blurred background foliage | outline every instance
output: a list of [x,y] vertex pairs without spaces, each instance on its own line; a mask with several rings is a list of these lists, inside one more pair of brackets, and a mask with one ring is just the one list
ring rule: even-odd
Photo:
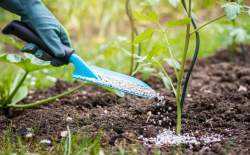
[[[129,20],[126,13],[126,0],[41,0],[45,5],[62,24],[68,31],[72,42],[73,47],[80,56],[90,65],[94,65],[119,72],[125,73],[129,73],[130,57],[130,34],[131,30]],[[215,53],[220,48],[225,48],[232,40],[229,34],[230,23],[225,18],[220,21],[206,27],[200,31],[201,41],[199,57],[206,57]],[[135,0],[131,1],[133,10],[145,13],[147,10],[154,11],[158,14],[160,23],[168,22],[175,19],[184,18],[183,8],[180,4],[174,8],[167,0]],[[74,65],[69,65],[62,68],[52,69],[48,71],[39,71],[32,73],[30,80],[26,80],[26,84],[30,85],[32,78],[35,79],[31,87],[47,87],[53,84],[53,80],[46,79],[47,76],[65,79],[63,80],[74,81],[71,77],[74,69]],[[225,13],[214,0],[193,0],[192,7],[198,26],[207,21]],[[178,27],[170,30],[168,34],[169,38],[177,40],[176,44],[172,45],[173,57],[178,60],[182,54],[185,37],[185,27]],[[164,44],[162,36],[155,34],[153,37],[142,44],[142,56],[146,55],[153,45],[158,44]],[[12,20],[19,20],[19,17],[0,8],[0,27],[1,29]],[[0,41],[0,54],[5,53],[16,53],[21,54],[18,49]],[[135,25],[139,33],[143,32],[148,26],[157,27],[154,23],[139,21],[135,21]],[[0,62],[1,78],[8,74],[12,70],[16,71],[16,68]],[[195,46],[195,35],[193,35],[190,46],[188,56],[190,59],[193,55]],[[248,25],[249,17],[242,15],[237,21],[238,25]],[[168,52],[165,52],[162,57],[168,57]],[[216,0],[219,2],[226,3],[226,0]],[[0,33],[0,38],[7,37]],[[137,54],[138,47],[135,49]],[[244,41],[249,42],[249,39]],[[19,42],[21,40],[15,39]]]

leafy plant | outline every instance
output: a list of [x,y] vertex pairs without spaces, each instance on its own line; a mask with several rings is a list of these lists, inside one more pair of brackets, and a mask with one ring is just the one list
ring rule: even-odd
[[[9,111],[9,108],[29,108],[42,104],[52,101],[58,98],[60,98],[73,92],[83,87],[88,84],[93,84],[87,82],[78,87],[67,92],[48,99],[33,103],[20,105],[17,105],[17,103],[26,97],[28,93],[28,87],[23,85],[24,82],[28,74],[31,72],[39,70],[46,69],[54,68],[50,63],[49,61],[44,61],[35,57],[34,55],[28,53],[24,53],[24,57],[19,56],[15,54],[6,54],[6,53],[0,55],[0,61],[1,61],[15,65],[20,67],[21,68],[14,80],[12,83],[12,71],[0,84],[0,109],[3,109],[5,115],[6,114],[7,115]],[[105,89],[115,94],[120,97],[124,97],[125,93],[105,87],[101,86]],[[4,39],[6,40],[1,40],[21,48],[21,46],[18,42],[17,44],[13,39]],[[24,73],[21,78],[21,72],[23,69]]]
[[[147,16],[144,15],[134,10],[133,11],[134,16],[137,20],[150,21],[155,22],[159,26],[160,30],[154,29],[150,27],[143,32],[134,40],[133,44],[137,44],[147,39],[152,37],[155,32],[160,32],[164,36],[166,43],[165,45],[155,45],[149,53],[143,57],[134,54],[134,60],[141,63],[137,70],[132,74],[135,74],[139,69],[152,66],[160,68],[164,74],[174,93],[176,98],[177,108],[177,134],[180,134],[181,126],[181,107],[180,103],[181,95],[181,87],[183,76],[186,59],[189,46],[190,36],[207,25],[224,17],[227,15],[228,21],[232,21],[242,13],[249,13],[249,7],[241,5],[241,0],[238,3],[232,2],[224,4],[221,4],[221,8],[224,8],[225,14],[214,19],[208,22],[191,32],[191,21],[192,17],[191,14],[192,10],[191,6],[192,0],[189,0],[187,5],[185,0],[181,0],[182,4],[186,11],[187,17],[182,19],[170,21],[164,24],[168,27],[164,30],[158,21],[158,15],[154,12],[147,11]],[[174,44],[176,41],[167,37],[166,32],[171,28],[175,26],[186,26],[186,37],[182,59],[180,64],[175,59],[174,61],[173,55],[171,49],[171,44]],[[173,67],[176,75],[177,83],[177,91],[174,87],[172,82],[167,73],[160,62],[166,61],[169,65]],[[157,56],[163,52],[169,52],[171,58],[165,58],[158,61]],[[174,7],[181,1],[179,0],[168,0]]]
[[[222,38],[224,39],[223,42],[227,44],[230,43],[231,43],[231,45],[229,49],[230,51],[230,55],[229,60],[232,61],[233,59],[234,53],[237,49],[237,45],[238,43],[241,44],[243,59],[246,64],[246,60],[244,46],[244,42],[249,39],[250,39],[249,31],[249,27],[248,22],[243,21],[245,22],[244,23],[240,25],[239,23],[234,20],[233,20],[229,22],[222,22],[220,23],[227,24],[228,26],[229,33],[226,37]],[[242,6],[241,8],[242,8],[248,9],[248,13],[250,16],[250,10],[248,6]],[[239,3],[238,5],[243,3],[244,1],[242,0],[237,2]],[[233,3],[233,0],[232,1]]]

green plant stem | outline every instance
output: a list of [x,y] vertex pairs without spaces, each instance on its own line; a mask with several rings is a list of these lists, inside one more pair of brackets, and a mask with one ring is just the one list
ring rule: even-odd
[[153,59],[160,67],[164,73],[168,80],[174,92],[175,96],[177,95],[176,92],[176,91],[168,75],[165,71],[161,64],[154,58]]
[[21,108],[26,109],[24,108],[29,108],[39,105],[52,101],[65,96],[83,87],[88,84],[90,83],[86,82],[80,86],[69,91],[64,93],[51,98],[47,99],[37,102],[29,104],[19,105],[10,105],[11,108]]
[[131,56],[132,54],[131,58],[130,71],[129,75],[130,74],[132,77],[133,70],[134,60],[133,56],[134,52],[134,47],[133,43],[134,39],[134,32],[135,34],[134,29],[134,22],[132,14],[131,5],[131,4],[130,0],[127,0],[126,3],[126,12],[129,18],[131,26]]
[[236,36],[233,37],[232,46],[230,50],[230,57],[229,61],[232,62],[234,54],[234,52],[236,49],[236,40],[235,42]]
[[134,21],[132,18],[131,25],[131,55],[132,53],[131,59],[130,74],[132,76],[133,69],[134,63],[134,57],[133,59],[134,49],[135,49],[133,44],[132,44],[134,41]]
[[161,26],[158,21],[157,23],[159,26],[161,30],[161,31],[163,34],[166,40],[168,49],[170,54],[174,69],[176,74],[177,80],[178,82],[179,80],[179,76],[174,62],[173,55],[172,54],[170,45],[166,35]]
[[[190,22],[187,26],[186,33],[186,37],[184,51],[183,53],[181,65],[179,73],[179,77],[180,81],[178,82],[177,83],[177,94],[176,98],[177,102],[177,129],[176,133],[177,135],[180,134],[181,126],[181,107],[180,102],[181,96],[180,92],[181,94],[181,85],[183,77],[184,69],[185,64],[188,50],[190,39]],[[189,4],[188,17],[191,18],[191,0],[189,0]]]
[[12,99],[19,89],[23,83],[26,78],[26,76],[27,76],[29,72],[25,72],[25,73],[20,81],[16,87],[11,94],[4,103],[3,105],[5,106],[10,103]]
[[206,23],[197,29],[191,32],[190,35],[191,35],[198,31],[207,25],[208,25],[226,16],[226,14],[222,15]]

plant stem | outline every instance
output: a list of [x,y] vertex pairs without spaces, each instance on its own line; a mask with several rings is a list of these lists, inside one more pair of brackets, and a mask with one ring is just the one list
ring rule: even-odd
[[[134,21],[132,15],[131,4],[130,0],[127,0],[126,3],[126,12],[129,18],[131,26],[131,60],[130,69],[130,73],[129,73],[132,77],[133,68],[134,60],[133,56],[134,52],[134,47],[133,43],[134,39]],[[129,6],[130,4],[130,8]]]
[[153,58],[155,62],[159,65],[162,70],[167,78],[174,92],[175,96],[177,95],[176,92],[176,91],[168,75],[165,71],[161,64],[154,58]]
[[161,31],[163,34],[166,40],[168,49],[170,53],[171,58],[175,72],[176,73],[177,81],[179,81],[179,76],[175,65],[173,57],[170,46],[169,42],[166,35],[165,34],[165,33],[162,28],[160,24],[159,23],[158,21],[157,23],[159,26],[161,30]]
[[[187,26],[186,33],[186,37],[184,51],[183,53],[181,65],[179,73],[179,77],[180,81],[178,82],[177,83],[177,98],[176,96],[177,104],[177,129],[176,133],[177,135],[180,134],[181,126],[181,108],[180,101],[181,85],[183,77],[184,69],[185,64],[188,50],[190,38],[191,34],[190,36],[190,22]],[[191,0],[189,0],[189,4],[188,17],[191,18]]]
[[234,52],[236,48],[236,44],[235,40],[236,36],[233,37],[232,46],[230,52],[230,57],[229,61],[232,62],[234,54]]
[[134,49],[134,45],[132,44],[134,40],[134,21],[132,18],[131,25],[131,55],[132,53],[131,59],[130,74],[131,75],[132,75],[134,63],[134,57],[133,59]]
[[5,106],[10,103],[12,99],[19,89],[23,83],[26,78],[26,76],[27,76],[29,72],[25,72],[25,73],[22,78],[21,80],[11,94],[4,103],[3,105]]
[[220,19],[226,16],[226,14],[225,14],[223,15],[222,15],[206,23],[197,29],[190,33],[190,35],[194,34],[195,32],[201,29],[207,25],[208,25],[213,22],[215,22],[215,21]]
[[11,108],[21,108],[26,109],[24,108],[29,108],[39,105],[49,102],[54,100],[65,96],[83,87],[88,84],[90,83],[86,82],[80,86],[69,91],[64,93],[51,98],[47,99],[37,102],[29,104],[19,105],[10,105]]

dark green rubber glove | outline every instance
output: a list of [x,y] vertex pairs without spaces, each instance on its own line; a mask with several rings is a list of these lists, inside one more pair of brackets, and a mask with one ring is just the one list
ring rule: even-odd
[[[0,6],[5,9],[18,15],[21,16],[21,21],[26,24],[35,31],[56,56],[57,57],[61,57],[65,56],[65,53],[62,44],[67,45],[65,46],[71,47],[70,39],[69,39],[67,31],[63,28],[63,27],[51,13],[43,4],[40,0],[0,0]],[[42,50],[36,47],[35,53],[34,53],[38,58],[47,60],[51,60],[51,64],[54,66],[59,66],[65,64],[57,58],[49,59],[46,58],[52,58],[49,54]],[[23,49],[31,48],[31,46],[36,46],[33,44],[28,44],[20,51],[27,51]]]

